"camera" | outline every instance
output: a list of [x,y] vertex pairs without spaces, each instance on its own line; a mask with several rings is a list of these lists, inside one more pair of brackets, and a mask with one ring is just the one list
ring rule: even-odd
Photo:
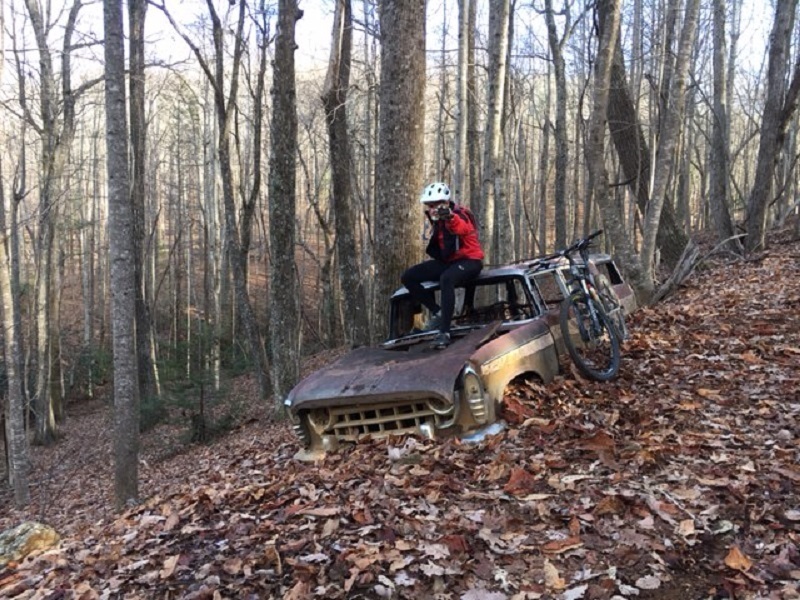
[[448,206],[442,206],[437,209],[435,214],[437,219],[442,219],[447,220],[452,218],[453,214],[451,210]]

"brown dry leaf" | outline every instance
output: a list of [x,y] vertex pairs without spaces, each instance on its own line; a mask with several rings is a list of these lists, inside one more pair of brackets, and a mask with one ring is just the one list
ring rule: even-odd
[[281,556],[277,549],[274,545],[267,545],[264,550],[265,558],[268,564],[276,566],[275,567],[276,572],[280,575],[283,573]]
[[740,359],[747,363],[752,364],[760,364],[764,362],[764,360],[755,354],[751,351],[748,351],[741,355],[740,354]]
[[323,538],[330,537],[339,527],[339,519],[331,518],[332,519],[327,519],[323,528],[322,536]]
[[170,531],[176,527],[180,522],[180,515],[175,511],[169,512],[169,514],[163,526],[164,531]]
[[743,571],[743,572],[749,570],[752,566],[752,561],[746,555],[742,553],[738,546],[733,545],[724,560],[724,563],[729,567],[736,570]]
[[703,388],[697,388],[696,393],[700,396],[711,400],[718,401],[722,399],[722,397],[720,394],[720,390],[709,389]]
[[311,588],[309,583],[301,580],[296,583],[293,587],[283,598],[285,600],[305,600],[310,597]]
[[613,451],[615,447],[615,440],[606,432],[601,430],[595,433],[595,434],[579,443],[578,447],[587,450],[599,452],[604,452]]
[[543,567],[544,571],[545,586],[549,589],[558,591],[562,590],[566,587],[566,583],[555,566],[551,564],[549,560],[545,558]]
[[180,554],[176,554],[166,559],[163,564],[163,568],[161,569],[160,574],[161,579],[166,579],[172,576],[174,572],[180,558]]
[[328,517],[337,515],[340,513],[340,509],[337,507],[319,507],[317,508],[308,508],[297,511],[297,514],[313,516],[324,517]]
[[622,514],[625,507],[623,500],[618,495],[611,495],[607,496],[604,496],[602,500],[597,504],[594,510],[594,514],[600,516],[608,514]]
[[583,544],[579,536],[571,536],[561,540],[556,540],[549,542],[542,547],[542,552],[549,554],[559,554],[581,547]]
[[235,557],[227,560],[223,563],[223,570],[227,573],[233,576],[237,575],[241,572],[242,568],[242,561],[239,557]]
[[683,520],[679,523],[678,532],[681,536],[685,537],[693,535],[696,533],[695,525],[693,519],[687,519]]
[[517,398],[507,396],[504,400],[501,407],[501,417],[511,425],[518,425],[523,423],[526,419],[534,416],[535,412],[530,408],[521,403]]
[[469,551],[469,545],[466,538],[462,535],[456,535],[453,534],[444,536],[438,541],[442,544],[446,545],[449,549],[451,553],[465,553]]
[[572,516],[568,526],[569,533],[574,537],[580,535],[581,525],[579,520],[576,516]]
[[489,481],[497,481],[504,478],[508,476],[509,470],[509,466],[504,463],[494,463],[489,467],[489,471],[485,478]]
[[521,495],[526,494],[532,491],[537,481],[537,480],[534,476],[524,469],[515,466],[512,470],[508,481],[502,490],[513,495]]

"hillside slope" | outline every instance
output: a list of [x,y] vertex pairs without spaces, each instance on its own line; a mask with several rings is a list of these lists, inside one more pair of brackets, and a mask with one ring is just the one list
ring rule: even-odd
[[166,460],[142,462],[142,489],[151,497],[118,517],[105,510],[111,471],[106,409],[98,408],[72,420],[65,441],[54,449],[37,449],[35,459],[43,477],[31,511],[0,516],[0,530],[27,518],[41,518],[54,524],[64,538],[59,548],[0,570],[0,598],[457,598],[469,600],[545,598],[800,598],[800,466],[800,243],[783,236],[758,260],[708,262],[675,297],[634,315],[618,381],[605,384],[589,382],[570,371],[546,387],[530,383],[516,386],[506,398],[507,430],[477,445],[409,439],[363,443],[310,466],[291,459],[298,446],[287,426],[254,423],[219,441]]

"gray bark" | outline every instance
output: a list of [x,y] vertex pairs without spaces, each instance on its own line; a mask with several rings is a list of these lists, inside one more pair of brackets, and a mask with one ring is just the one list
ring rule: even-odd
[[695,41],[699,7],[699,0],[688,0],[674,71],[674,79],[670,88],[662,135],[658,145],[652,191],[645,218],[642,249],[642,264],[647,278],[655,283],[654,262],[660,218],[666,195],[667,187],[675,156],[674,148],[679,136],[684,112],[686,98],[685,94],[690,60]]
[[[651,162],[649,146],[637,114],[627,79],[622,50],[618,39],[614,50],[610,84],[608,108],[608,125],[627,184],[635,196],[639,212],[645,213],[650,198]],[[680,259],[688,238],[675,217],[671,204],[666,204],[662,210],[657,237],[657,241],[662,260],[669,266],[675,266]],[[608,2],[602,0],[598,2],[598,19],[602,36]]]
[[787,88],[786,65],[789,57],[791,34],[794,24],[798,0],[778,0],[770,40],[768,63],[766,98],[760,132],[760,140],[754,181],[747,207],[747,236],[745,245],[748,252],[764,248],[769,213],[768,209],[773,196],[775,172],[785,137],[787,125],[796,110],[800,88],[800,54],[797,59],[789,86]]
[[143,398],[155,398],[158,394],[158,382],[151,344],[152,332],[151,312],[144,293],[145,202],[146,179],[145,166],[146,152],[145,89],[145,46],[144,31],[147,6],[146,0],[128,0],[128,8],[130,28],[130,126],[132,178],[131,197],[134,216],[134,269],[136,285],[136,339],[140,392]]
[[[19,332],[15,323],[15,316],[19,311],[18,287],[13,287],[13,249],[10,232],[16,227],[15,219],[8,223],[7,217],[4,179],[0,163],[0,305],[2,312],[5,372],[8,384],[6,411],[4,420],[9,482],[14,492],[14,501],[17,508],[23,508],[30,502],[29,477],[30,466],[24,414],[25,408],[22,384],[21,355],[19,343]],[[0,7],[0,81],[2,81],[3,61],[3,15]]]
[[457,198],[469,199],[470,195],[467,163],[468,103],[469,105],[468,88],[470,25],[470,9],[475,0],[459,0],[458,43],[457,85],[456,94],[456,132],[454,144],[454,175],[452,180],[454,192]]
[[[377,302],[384,303],[399,285],[401,273],[422,257],[421,248],[422,213],[418,200],[423,184],[425,60],[425,0],[381,0],[381,85],[379,123],[379,145],[376,169],[376,290]],[[374,314],[373,337],[383,337],[388,330],[385,310]]]
[[295,234],[297,127],[295,68],[295,26],[302,13],[298,8],[297,0],[278,0],[278,34],[276,39],[273,78],[272,146],[269,181],[270,231],[270,249],[272,260],[270,272],[270,333],[274,401],[280,406],[299,378],[299,309],[297,297],[297,281],[295,275]]
[[122,0],[104,0],[105,47],[105,89],[108,195],[108,214],[112,315],[114,379],[114,426],[115,496],[117,507],[138,499],[139,403],[139,394],[135,328],[136,302],[135,259],[133,211],[130,196],[128,162],[128,133],[127,128]]
[[710,164],[710,186],[709,201],[714,230],[719,241],[727,240],[726,245],[729,250],[739,252],[741,247],[738,241],[733,239],[734,231],[729,209],[730,205],[730,163],[729,120],[727,100],[726,27],[726,0],[713,0],[713,67],[714,71],[713,94],[714,104]]
[[609,180],[605,162],[605,141],[606,123],[610,116],[609,107],[613,93],[612,80],[616,64],[616,49],[619,43],[620,0],[609,0],[603,3],[598,51],[595,67],[593,98],[585,150],[589,175],[590,192],[600,208],[606,234],[612,241],[616,255],[626,268],[627,274],[635,290],[643,290],[652,295],[653,283],[646,280],[638,254],[631,244],[624,228],[620,212],[609,192]]
[[350,77],[352,38],[352,13],[351,0],[337,0],[335,14],[329,65],[322,99],[325,110],[328,130],[332,172],[333,210],[335,217],[337,263],[345,310],[345,335],[347,343],[353,345],[366,345],[369,341],[369,319],[363,282],[359,266],[356,238],[356,214],[351,182],[353,178],[351,153],[347,120],[347,97]]
[[479,119],[478,113],[479,109],[476,102],[477,94],[475,51],[476,1],[470,0],[468,10],[469,26],[468,24],[469,35],[467,52],[468,56],[467,81],[467,138],[468,170],[467,174],[470,206],[474,213],[478,215],[482,214],[481,195],[481,180],[482,172],[480,159],[481,155],[480,145],[481,137],[478,125]]
[[567,227],[566,186],[568,162],[567,115],[567,90],[564,58],[562,49],[568,38],[570,23],[568,4],[563,8],[566,19],[564,35],[560,40],[557,33],[552,0],[545,0],[545,15],[547,26],[549,47],[553,62],[553,69],[556,85],[556,99],[555,148],[556,152],[555,163],[555,184],[553,201],[555,205],[555,243],[557,248],[564,248],[567,244]]
[[489,67],[487,91],[487,115],[485,132],[481,202],[482,216],[480,223],[484,249],[487,262],[503,262],[510,257],[510,247],[508,241],[510,227],[507,211],[504,172],[503,131],[503,117],[505,94],[508,47],[510,0],[491,0],[489,11]]
[[54,381],[54,338],[52,313],[54,298],[52,291],[53,247],[58,208],[57,197],[61,191],[62,177],[70,144],[74,135],[74,97],[70,81],[70,64],[71,38],[81,5],[80,1],[76,0],[71,7],[65,32],[61,79],[62,90],[59,98],[53,60],[47,38],[47,28],[39,3],[33,0],[25,0],[35,37],[39,56],[40,82],[40,123],[32,123],[41,137],[41,183],[39,201],[37,246],[36,319],[37,376],[36,381],[36,419],[35,441],[41,444],[51,444],[57,436],[56,413],[61,411],[55,405],[62,400],[51,393],[56,389],[49,384]]
[[[4,354],[8,391],[4,417],[8,478],[14,492],[14,502],[17,508],[24,508],[30,501],[29,477],[30,466],[28,444],[25,428],[25,401],[22,380],[21,323],[19,293],[18,260],[16,205],[16,198],[11,198],[10,211],[6,210],[5,182],[0,161],[0,238],[0,305],[2,312]],[[0,84],[3,80],[5,60],[4,47],[5,19],[4,8],[0,5]],[[25,145],[20,150],[20,167],[19,176],[24,187],[25,167]]]
[[546,99],[542,120],[540,142],[539,146],[538,179],[539,192],[538,197],[538,250],[543,253],[547,251],[549,226],[548,209],[550,189],[548,172],[550,168],[550,142],[552,126],[551,122],[552,92],[551,79],[548,75],[546,90]]
[[[255,91],[252,96],[254,111],[252,123],[253,138],[252,143],[252,176],[241,178],[248,180],[240,182],[243,188],[242,197],[241,222],[241,259],[246,283],[248,279],[249,258],[252,242],[252,233],[255,214],[262,186],[262,149],[266,78],[266,70],[268,59],[267,50],[270,43],[269,34],[269,13],[264,6],[265,0],[261,0],[261,6],[254,20],[257,30],[257,41],[259,49],[259,57]],[[245,192],[246,183],[250,183],[249,192]],[[238,134],[234,139],[239,140]]]

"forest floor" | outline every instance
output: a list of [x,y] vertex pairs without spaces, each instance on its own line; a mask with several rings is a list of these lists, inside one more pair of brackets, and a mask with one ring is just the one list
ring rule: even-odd
[[[484,600],[555,598],[566,600],[747,598],[800,599],[800,242],[785,233],[772,240],[771,249],[751,260],[710,257],[675,295],[655,307],[638,311],[631,319],[632,338],[626,343],[620,377],[611,383],[586,382],[572,368],[546,387],[530,383],[515,386],[505,398],[506,431],[477,444],[400,439],[364,442],[310,465],[292,459],[299,447],[287,423],[249,422],[212,444],[191,446],[181,453],[162,453],[169,431],[157,428],[144,436],[139,486],[147,500],[117,516],[111,509],[111,420],[107,404],[97,402],[73,408],[62,442],[51,448],[34,448],[34,501],[27,511],[0,514],[0,531],[29,518],[50,523],[63,536],[59,547],[0,569],[0,598],[188,598],[398,598]],[[2,490],[0,506],[12,506],[7,490]]]

